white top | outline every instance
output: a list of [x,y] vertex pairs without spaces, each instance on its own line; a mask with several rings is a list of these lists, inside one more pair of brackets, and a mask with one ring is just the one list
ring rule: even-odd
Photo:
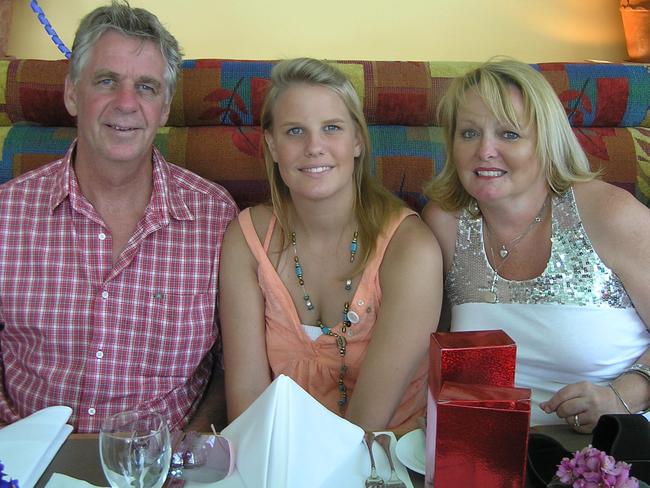
[[317,340],[317,339],[323,335],[322,331],[321,331],[320,327],[303,324],[301,324],[304,331],[307,336],[312,342]]
[[547,414],[538,406],[540,402],[548,400],[556,391],[569,384],[584,381],[605,385],[633,363],[650,345],[650,335],[633,308],[622,309],[549,304],[504,304],[468,303],[452,307],[452,331],[459,331],[503,329],[517,344],[516,385],[532,389],[531,408],[531,425],[546,424],[556,424],[560,422],[555,413]]
[[[503,329],[517,345],[516,386],[532,389],[531,424],[548,424],[561,422],[555,414],[546,414],[537,406],[566,385],[583,381],[604,385],[613,380],[639,358],[650,345],[650,333],[635,309],[620,279],[603,262],[595,251],[581,222],[572,189],[564,194],[552,197],[551,214],[552,223],[551,252],[547,267],[541,275],[530,280],[514,281],[496,276],[486,256],[483,238],[482,220],[464,211],[460,218],[453,265],[445,280],[445,288],[452,306],[451,331],[464,331]],[[485,303],[491,299],[497,303]]]

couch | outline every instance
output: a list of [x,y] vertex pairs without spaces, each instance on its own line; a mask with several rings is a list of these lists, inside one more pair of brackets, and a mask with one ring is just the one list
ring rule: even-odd
[[[259,114],[273,62],[215,59],[185,60],[172,105],[168,125],[159,131],[155,143],[168,160],[221,184],[229,190],[241,208],[266,200],[268,195],[260,144]],[[372,139],[372,169],[383,184],[418,211],[426,201],[421,193],[423,184],[440,171],[445,160],[442,133],[436,118],[436,107],[450,79],[472,67],[476,63],[444,62],[337,61],[338,65],[352,80],[362,100]],[[534,65],[551,83],[565,107],[568,116],[593,168],[602,168],[604,179],[628,190],[646,205],[650,205],[650,65],[590,63],[544,63]],[[67,114],[63,102],[63,84],[68,62],[19,59],[0,62],[0,183],[61,156],[75,137],[74,119]]]
[[[159,131],[155,143],[166,158],[226,187],[241,208],[266,200],[268,193],[260,145],[259,116],[273,61],[185,60],[172,105],[168,125]],[[339,67],[349,75],[361,97],[369,125],[372,144],[372,169],[381,182],[418,211],[426,201],[421,193],[424,183],[441,170],[445,160],[442,131],[436,120],[436,107],[450,79],[472,67],[473,63],[451,62],[395,62],[339,61]],[[545,63],[535,65],[555,88],[593,167],[603,169],[604,179],[630,191],[646,205],[650,205],[650,65]],[[0,61],[0,183],[62,156],[75,136],[74,119],[67,114],[63,102],[63,84],[67,69],[67,61],[22,60]],[[215,403],[224,407],[210,419],[219,430],[227,424],[221,375],[217,380]],[[199,419],[206,429],[209,422]]]

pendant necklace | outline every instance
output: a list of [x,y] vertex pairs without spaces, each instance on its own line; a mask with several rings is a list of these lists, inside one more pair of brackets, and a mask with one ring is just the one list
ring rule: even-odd
[[509,242],[507,247],[504,243],[499,250],[499,254],[502,260],[497,266],[496,262],[495,253],[489,238],[490,235],[495,236],[490,227],[486,219],[482,217],[483,222],[485,223],[486,235],[488,238],[488,243],[492,260],[494,264],[493,277],[490,289],[485,291],[483,295],[486,302],[491,303],[498,303],[498,298],[496,288],[496,283],[499,276],[499,272],[512,253],[518,246],[526,235],[538,224],[542,221],[542,217],[549,200],[548,195],[542,206],[537,214],[524,231]]
[[[357,313],[349,310],[350,306],[350,301],[349,299],[344,302],[342,317],[342,325],[340,334],[335,332],[329,327],[324,324],[320,318],[317,319],[317,324],[320,328],[322,334],[330,336],[334,338],[341,358],[341,365],[339,370],[338,387],[340,397],[338,401],[339,409],[343,412],[348,401],[347,388],[344,382],[344,379],[347,372],[347,367],[345,363],[345,358],[347,347],[347,342],[344,335],[349,327],[360,320]],[[308,311],[312,311],[314,307],[313,303],[305,287],[305,283],[303,277],[303,272],[297,250],[296,233],[291,231],[290,238],[294,253],[294,271],[300,287],[303,293],[303,301]],[[353,238],[350,243],[350,263],[353,263],[358,250],[358,231],[354,231]],[[349,295],[352,289],[352,278],[347,278],[344,283],[344,289]]]

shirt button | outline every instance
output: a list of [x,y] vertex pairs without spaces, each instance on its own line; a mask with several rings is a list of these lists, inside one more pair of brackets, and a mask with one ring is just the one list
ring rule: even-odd
[[97,413],[96,412],[95,408],[91,408],[93,407],[89,408],[87,412],[88,412],[89,415],[93,416]]
[[96,358],[100,359],[103,358],[103,350],[102,352],[101,350],[96,352]]
[[109,296],[109,295],[108,291],[103,291],[101,295],[103,299],[107,299]]
[[105,233],[101,232],[103,233],[99,233],[98,238],[102,241],[106,239],[106,237]]

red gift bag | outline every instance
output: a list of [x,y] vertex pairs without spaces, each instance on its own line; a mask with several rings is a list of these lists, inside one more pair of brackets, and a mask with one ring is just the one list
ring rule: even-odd
[[440,392],[437,403],[437,429],[434,486],[438,488],[465,487],[498,488],[523,488],[525,484],[525,468],[530,415],[530,389],[445,382]]

